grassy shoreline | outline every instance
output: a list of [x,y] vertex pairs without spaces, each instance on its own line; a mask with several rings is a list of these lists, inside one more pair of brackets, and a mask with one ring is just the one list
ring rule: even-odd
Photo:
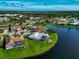
[[50,23],[52,25],[61,27],[66,28],[79,28],[79,25],[62,25]]
[[53,41],[50,43],[46,42],[48,41],[43,41],[29,40],[27,37],[25,40],[26,44],[25,42],[25,47],[23,48],[16,48],[8,50],[2,49],[1,47],[0,52],[0,58],[5,59],[16,59],[25,58],[33,56],[39,55],[47,51],[51,48],[54,47],[55,43],[56,44],[58,38],[56,33],[52,33],[54,34],[51,34],[50,39]]

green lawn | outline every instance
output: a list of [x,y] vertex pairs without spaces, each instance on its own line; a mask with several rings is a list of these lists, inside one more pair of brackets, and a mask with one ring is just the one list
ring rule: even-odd
[[55,42],[56,44],[58,37],[57,39],[57,35],[58,34],[54,33],[50,35],[52,36],[49,38],[53,41],[50,43],[49,43],[46,41],[39,41],[33,40],[25,39],[25,44],[24,48],[15,48],[7,50],[2,48],[0,48],[0,59],[18,59],[22,58],[27,57],[38,55],[45,52],[55,45]]
[[79,25],[66,25],[63,27],[70,28],[79,28]]

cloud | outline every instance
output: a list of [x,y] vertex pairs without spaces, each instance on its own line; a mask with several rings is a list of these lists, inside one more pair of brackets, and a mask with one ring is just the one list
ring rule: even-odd
[[[52,10],[63,11],[61,10],[65,11],[68,10],[66,11],[70,10],[68,11],[78,11],[79,9],[79,5],[51,5],[45,6],[41,5],[43,6],[37,5],[35,5],[28,8],[35,9],[39,9],[42,10],[42,9],[51,11],[50,10],[54,11]],[[29,7],[25,7],[27,8]]]
[[79,0],[72,0],[75,1],[79,1]]
[[67,0],[59,0],[56,2],[70,2]]
[[[44,5],[43,3],[40,3],[40,2],[21,2],[20,1],[18,2],[18,1],[14,1],[12,2],[10,1],[9,2],[8,1],[7,2],[5,1],[5,3],[8,3],[8,5],[6,6],[6,4],[5,5],[1,5],[1,3],[3,3],[3,1],[0,1],[0,12],[1,10],[18,10],[19,11],[19,10],[29,11],[29,10],[32,11],[33,10],[34,11],[34,10],[41,11],[43,10],[43,11],[46,11],[47,10],[47,11],[79,11],[79,5],[66,5],[66,4],[62,5],[61,4],[56,4],[55,6],[54,4],[51,5],[49,3],[48,5]],[[62,0],[60,1],[60,0],[58,0],[58,2],[68,2],[68,0]],[[20,6],[20,5],[18,7],[16,7],[17,3],[21,4],[21,5],[23,5],[23,6]],[[14,5],[12,5],[14,3]],[[76,0],[73,0],[76,1]],[[11,3],[12,3],[12,4]],[[10,5],[10,6],[9,6]],[[14,5],[15,5],[15,6]],[[8,7],[7,7],[8,6]]]
[[22,7],[18,7],[10,6],[8,7],[4,6],[0,6],[0,10],[4,10],[2,9],[7,10],[29,10],[27,11],[32,10],[40,10],[41,11],[42,10],[47,11],[45,10],[54,11],[78,11],[79,9],[79,5],[38,5],[40,4],[33,5],[31,5],[35,3],[27,3],[27,5]]

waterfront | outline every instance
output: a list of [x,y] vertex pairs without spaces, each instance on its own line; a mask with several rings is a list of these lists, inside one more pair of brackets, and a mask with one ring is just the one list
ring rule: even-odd
[[54,48],[50,49],[50,51],[46,52],[48,53],[42,54],[39,56],[28,58],[31,59],[50,59],[48,58],[53,59],[79,59],[79,55],[78,57],[79,53],[79,29],[71,28],[63,28],[49,25],[46,25],[46,27],[56,29],[58,33],[58,38],[59,38],[57,43]]

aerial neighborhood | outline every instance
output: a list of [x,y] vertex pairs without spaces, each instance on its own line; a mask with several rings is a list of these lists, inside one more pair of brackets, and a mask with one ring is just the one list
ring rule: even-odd
[[79,25],[79,19],[77,18],[65,18],[59,17],[61,18],[57,18],[49,20],[48,21],[48,22],[53,23],[55,23],[61,25],[70,25],[68,24],[75,25]]
[[0,14],[0,42],[2,43],[4,40],[5,42],[4,44],[3,42],[3,46],[7,49],[9,49],[19,47],[24,47],[25,40],[26,38],[25,37],[29,38],[29,40],[34,40],[43,41],[47,40],[50,44],[51,40],[50,42],[50,36],[48,32],[47,33],[48,30],[49,29],[43,26],[44,25],[48,23],[49,24],[64,25],[79,25],[79,19],[78,18],[68,17],[63,18],[65,17],[54,17],[56,18],[52,17],[54,18],[49,18],[44,15],[40,15],[36,16],[30,15],[30,16],[23,14]]
[[46,33],[47,28],[44,27],[40,25],[36,24],[37,23],[41,22],[39,23],[41,23],[45,21],[46,20],[39,20],[43,18],[42,17],[38,17],[30,16],[28,21],[28,17],[24,15],[20,14],[0,14],[0,42],[1,42],[5,41],[6,42],[2,44],[4,44],[4,48],[7,49],[15,48],[20,47],[24,47],[25,39],[24,35],[25,37],[26,35],[29,39],[30,40],[37,40],[42,41],[49,40],[49,36],[50,37],[48,33]]

